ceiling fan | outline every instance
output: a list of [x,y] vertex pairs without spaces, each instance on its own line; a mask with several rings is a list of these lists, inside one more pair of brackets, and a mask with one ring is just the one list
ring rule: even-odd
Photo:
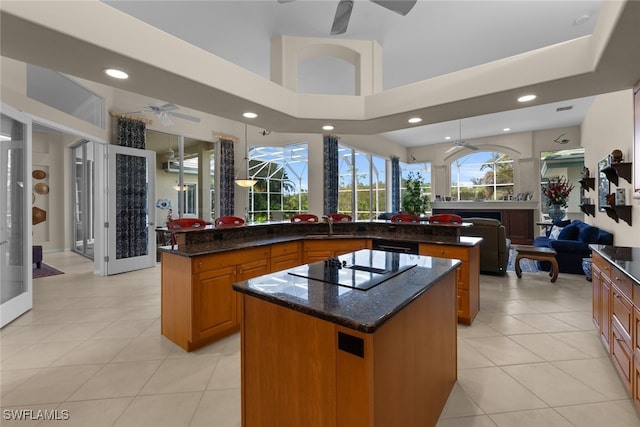
[[[337,35],[345,33],[347,29],[353,7],[354,0],[339,0],[331,30],[331,35]],[[371,2],[404,16],[411,10],[418,0],[370,0]],[[295,0],[276,0],[280,3],[288,3]]]
[[478,147],[475,146],[462,139],[461,133],[461,121],[459,121],[459,139],[453,142],[453,146],[448,149],[445,153],[449,153],[459,148],[467,148],[473,151],[477,151]]
[[178,106],[172,103],[168,103],[161,105],[148,105],[143,108],[143,111],[152,113],[156,115],[164,126],[168,126],[172,124],[170,117],[174,117],[183,119],[198,123],[202,120],[198,117],[194,116],[176,112],[179,108]]

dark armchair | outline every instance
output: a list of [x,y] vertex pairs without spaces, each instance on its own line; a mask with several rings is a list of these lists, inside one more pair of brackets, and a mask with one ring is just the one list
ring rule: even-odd
[[474,224],[470,227],[462,228],[461,233],[464,236],[480,237],[483,239],[480,245],[480,271],[483,273],[496,274],[504,274],[508,263],[511,241],[506,236],[506,230],[503,224],[499,220],[488,218],[475,218],[464,218],[463,222]]

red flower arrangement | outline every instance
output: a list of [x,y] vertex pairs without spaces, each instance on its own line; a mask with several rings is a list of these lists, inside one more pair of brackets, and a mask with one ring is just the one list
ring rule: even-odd
[[558,205],[566,208],[567,206],[569,196],[575,185],[569,183],[563,176],[556,181],[551,181],[547,184],[542,186],[542,190],[543,194],[547,197],[547,205]]

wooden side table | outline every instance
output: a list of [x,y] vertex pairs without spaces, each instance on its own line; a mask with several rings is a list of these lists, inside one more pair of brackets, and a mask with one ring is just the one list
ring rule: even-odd
[[527,259],[543,261],[547,261],[551,263],[551,269],[549,273],[552,283],[556,282],[558,276],[559,268],[556,258],[557,253],[554,249],[550,248],[530,246],[526,245],[517,245],[514,249],[516,250],[517,254],[515,261],[515,271],[518,278],[522,278],[522,272],[520,266],[520,259]]

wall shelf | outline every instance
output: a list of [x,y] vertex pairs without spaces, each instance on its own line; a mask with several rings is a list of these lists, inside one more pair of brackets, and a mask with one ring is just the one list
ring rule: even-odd
[[616,205],[612,206],[605,206],[605,210],[608,216],[613,219],[617,222],[621,219],[626,222],[631,226],[632,224],[632,206],[628,205]]
[[578,181],[580,184],[581,188],[587,191],[591,190],[595,190],[595,177],[590,178],[586,177]]
[[619,184],[619,177],[623,178],[629,183],[631,183],[631,162],[621,162],[619,163],[613,163],[609,166],[601,170],[610,182],[614,183],[617,187]]
[[580,207],[581,211],[587,215],[590,215],[595,217],[595,204],[581,204]]

